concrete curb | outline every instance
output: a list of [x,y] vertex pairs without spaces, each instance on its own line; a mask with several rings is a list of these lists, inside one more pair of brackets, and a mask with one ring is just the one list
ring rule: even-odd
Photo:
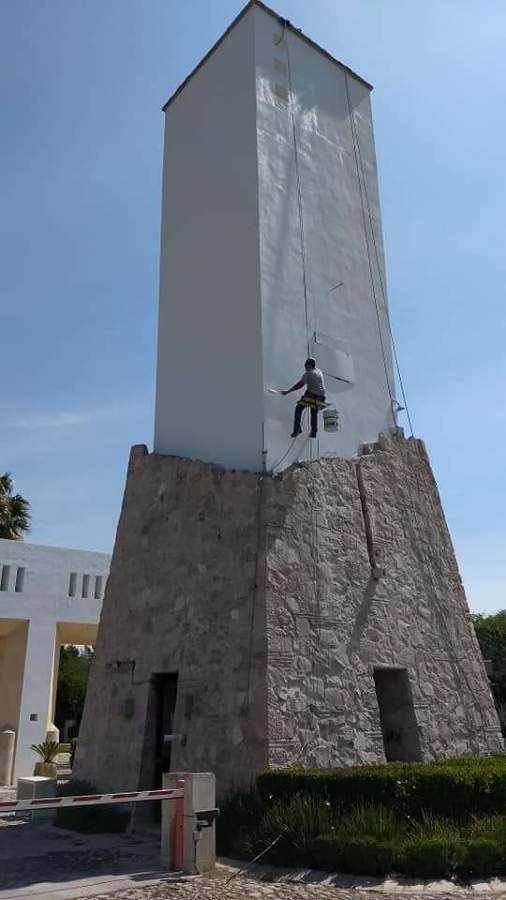
[[[251,869],[246,871],[242,877],[256,881],[330,886],[342,890],[375,892],[385,894],[405,894],[414,895],[453,894],[461,897],[483,895],[502,895],[506,897],[506,874],[501,878],[493,878],[486,881],[475,879],[468,885],[462,885],[446,880],[435,881],[411,879],[400,876],[389,876],[385,878],[341,873],[331,873],[312,869],[279,867],[268,865],[255,864]],[[238,871],[246,863],[221,857],[219,863],[220,867],[229,870],[231,874]]]

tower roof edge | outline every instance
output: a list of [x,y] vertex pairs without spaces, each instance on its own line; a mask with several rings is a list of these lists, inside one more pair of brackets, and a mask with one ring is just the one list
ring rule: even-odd
[[306,43],[312,47],[340,68],[358,80],[370,90],[374,88],[368,81],[337,59],[328,51],[297,28],[290,22],[260,0],[250,0],[243,8],[218,39],[171,95],[162,108],[164,112],[183,90],[199,69],[203,66],[242,19],[251,9],[256,7],[262,10],[288,29]]

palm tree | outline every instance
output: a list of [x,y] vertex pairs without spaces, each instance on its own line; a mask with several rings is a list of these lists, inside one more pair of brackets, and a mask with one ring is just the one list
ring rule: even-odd
[[30,531],[30,503],[19,494],[13,494],[13,481],[10,473],[4,473],[0,478],[0,538],[12,540],[21,540],[24,532]]

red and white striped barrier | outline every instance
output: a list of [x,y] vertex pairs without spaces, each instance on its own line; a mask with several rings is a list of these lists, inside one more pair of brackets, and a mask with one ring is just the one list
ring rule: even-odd
[[37,809],[55,809],[65,807],[91,806],[120,803],[135,803],[143,801],[175,800],[175,812],[170,839],[173,844],[173,859],[175,871],[179,871],[183,869],[184,849],[184,779],[177,779],[175,788],[143,791],[120,792],[108,794],[82,795],[63,797],[51,797],[26,800],[0,801],[0,812],[10,812],[27,811]]
[[52,797],[18,801],[17,800],[0,802],[0,812],[31,810],[35,808],[51,809],[69,806],[76,807],[118,803],[176,799],[183,798],[184,794],[183,786],[173,789],[166,789],[94,795],[87,795],[63,797]]

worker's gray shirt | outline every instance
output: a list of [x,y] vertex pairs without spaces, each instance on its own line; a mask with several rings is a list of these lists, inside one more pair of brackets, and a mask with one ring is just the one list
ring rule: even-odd
[[308,391],[318,396],[324,397],[326,392],[324,379],[322,371],[317,368],[311,370],[305,371],[301,379],[306,386]]

